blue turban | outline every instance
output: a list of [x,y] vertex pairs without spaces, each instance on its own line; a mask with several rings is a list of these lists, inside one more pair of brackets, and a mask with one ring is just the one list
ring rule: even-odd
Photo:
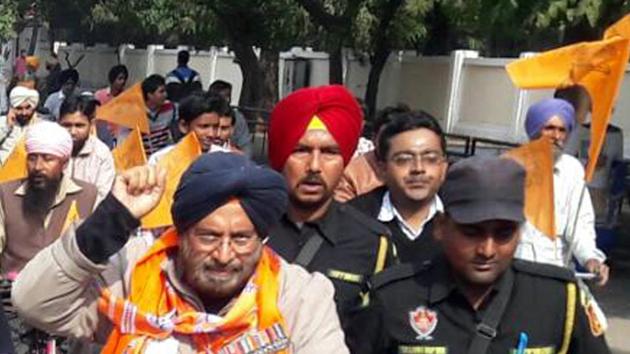
[[233,198],[237,198],[256,229],[260,237],[266,237],[271,226],[275,224],[286,210],[288,200],[286,183],[280,174],[268,168],[257,165],[245,157],[231,153],[217,152],[200,156],[183,174],[174,196],[174,202],[171,210],[175,226],[179,232],[183,232],[198,222]]
[[561,99],[551,98],[542,100],[531,106],[527,113],[525,124],[526,133],[530,139],[537,137],[541,130],[550,119],[555,116],[559,116],[562,120],[568,133],[572,131],[575,124],[575,111],[572,105],[568,102]]

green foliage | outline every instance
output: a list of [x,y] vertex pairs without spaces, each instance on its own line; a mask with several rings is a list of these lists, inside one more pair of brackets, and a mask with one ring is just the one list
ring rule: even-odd
[[381,21],[385,7],[389,5],[389,0],[368,0],[363,3],[353,24],[353,46],[357,51],[373,52],[375,43],[374,38],[380,34],[384,35],[387,39],[391,48],[415,48],[419,42],[423,41],[427,34],[427,28],[425,25],[424,18],[427,13],[433,6],[433,0],[414,0],[404,1],[402,5],[395,11],[394,17],[382,34]]
[[630,2],[626,0],[437,0],[449,30],[450,40],[457,46],[481,51],[485,55],[517,55],[523,51],[538,51],[578,41],[598,39],[606,27],[620,18],[630,10]]
[[265,48],[280,48],[295,44],[301,40],[305,40],[309,27],[305,12],[292,1],[286,0],[265,1],[261,0],[245,0],[228,2],[222,1],[166,0],[112,0],[97,2],[90,10],[92,27],[105,26],[121,28],[126,35],[117,42],[129,42],[139,38],[150,38],[155,43],[161,41],[168,45],[189,44],[204,46],[226,44],[231,29],[238,31],[242,39],[254,45]]
[[5,40],[9,38],[15,34],[14,27],[15,23],[17,19],[17,3],[10,1],[6,1],[0,2],[0,40]]

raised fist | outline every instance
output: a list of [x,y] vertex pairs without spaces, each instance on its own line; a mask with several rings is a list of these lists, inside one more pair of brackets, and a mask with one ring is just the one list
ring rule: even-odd
[[146,165],[132,168],[117,175],[112,188],[112,193],[114,197],[124,205],[135,218],[139,219],[148,213],[157,206],[165,189],[167,171],[157,166],[150,166]]

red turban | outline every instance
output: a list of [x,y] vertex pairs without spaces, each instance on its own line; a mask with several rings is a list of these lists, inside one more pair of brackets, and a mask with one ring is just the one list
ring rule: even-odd
[[339,146],[345,163],[349,162],[356,148],[362,129],[363,113],[357,101],[345,87],[338,85],[331,85],[312,88],[306,88],[295,91],[277,104],[272,112],[269,127],[269,146],[268,153],[271,167],[277,170],[281,170],[297,143],[301,139],[314,116],[318,117],[324,124]]

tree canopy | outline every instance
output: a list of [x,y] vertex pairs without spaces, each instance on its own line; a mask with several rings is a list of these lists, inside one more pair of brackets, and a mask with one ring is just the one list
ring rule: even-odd
[[191,45],[201,48],[226,45],[234,51],[245,80],[240,104],[269,107],[277,97],[277,53],[293,46],[308,46],[330,53],[330,79],[334,84],[342,81],[342,48],[349,48],[368,59],[372,67],[365,98],[372,113],[375,104],[380,74],[391,51],[397,49],[414,49],[423,54],[446,54],[455,49],[474,49],[486,56],[515,56],[524,51],[537,51],[577,41],[599,38],[604,28],[630,10],[630,1],[626,0],[248,0],[232,1],[210,0],[5,0],[0,3],[0,38],[8,38],[29,21],[29,13],[49,24],[53,40],[78,41],[85,43],[105,42],[114,45],[128,43],[139,45],[161,43],[168,46]]

